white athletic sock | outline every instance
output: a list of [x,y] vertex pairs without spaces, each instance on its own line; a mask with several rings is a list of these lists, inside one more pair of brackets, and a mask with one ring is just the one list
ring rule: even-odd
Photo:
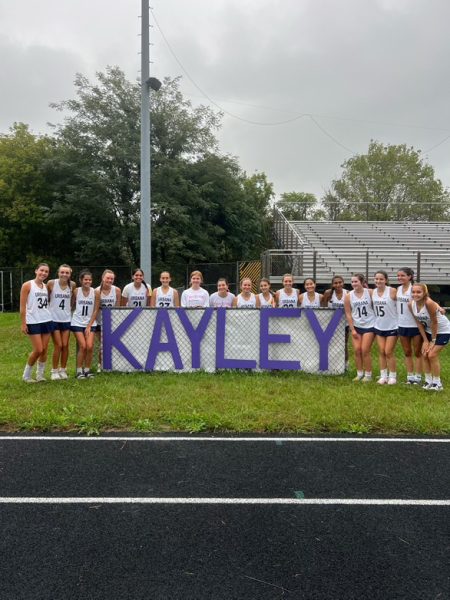
[[[413,372],[408,372],[407,374],[407,378],[414,378],[415,376]],[[417,377],[417,374],[416,375]]]
[[357,376],[362,378],[364,375],[364,371],[362,370],[357,370]]
[[370,378],[372,377],[372,372],[370,371],[365,371],[365,377]]
[[81,367],[77,367],[77,374],[79,373],[83,373],[83,368]]
[[397,377],[397,373],[395,372],[390,372],[389,374],[389,378],[391,378],[396,379]]
[[27,363],[24,369],[23,376],[24,379],[28,379],[31,378],[31,377],[33,366]]
[[415,373],[415,377],[419,379],[420,378],[421,380],[422,374],[418,372],[417,372]]
[[39,362],[38,360],[37,365],[37,372],[42,375],[44,372],[46,364],[46,362]]
[[388,372],[387,369],[380,369],[380,378],[385,378],[385,380],[388,376]]
[[441,385],[441,381],[440,376],[433,376],[432,379],[432,383],[435,384]]
[[432,377],[431,373],[425,373],[425,382],[428,383],[432,383],[433,378]]

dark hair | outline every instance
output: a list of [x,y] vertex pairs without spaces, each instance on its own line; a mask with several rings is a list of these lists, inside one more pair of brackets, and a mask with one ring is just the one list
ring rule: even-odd
[[403,271],[410,279],[411,284],[415,283],[414,282],[414,270],[408,267],[401,267],[403,268],[399,268],[397,272]]
[[264,277],[260,279],[260,283],[263,282],[265,282],[269,284],[269,288],[271,285],[271,283],[269,279]]
[[217,280],[217,284],[222,281],[226,283],[227,287],[229,285],[228,281],[225,277],[221,277]]
[[334,283],[336,279],[340,279],[344,284],[344,279],[341,275],[335,274],[332,278],[330,286],[330,288],[325,291],[322,298],[322,305],[326,307],[331,300],[334,289]]
[[310,280],[311,281],[316,285],[316,282],[314,278],[312,277],[306,277],[303,282],[303,287],[305,287],[306,282]]
[[[135,268],[132,272],[132,276],[133,276],[139,271],[141,272],[143,277],[144,277],[144,271],[140,268]],[[144,279],[143,278],[142,282],[146,289],[148,290],[148,286]]]
[[83,278],[86,276],[90,276],[92,280],[93,276],[92,273],[87,269],[83,269],[79,274],[79,282],[82,283]]
[[35,270],[39,269],[40,267],[44,266],[50,269],[49,264],[45,262],[42,262],[38,264]]
[[389,282],[389,278],[387,273],[383,270],[377,270],[374,275],[375,277],[377,274],[381,274],[385,278],[387,285]]

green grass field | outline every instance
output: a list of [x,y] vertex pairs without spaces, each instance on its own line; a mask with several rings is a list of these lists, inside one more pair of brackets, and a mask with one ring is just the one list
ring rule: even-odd
[[[181,431],[196,432],[207,431],[384,434],[450,434],[450,348],[442,354],[444,393],[434,393],[400,383],[395,386],[379,386],[375,384],[356,384],[352,382],[353,370],[347,375],[330,377],[284,372],[259,374],[226,372],[215,374],[171,374],[167,373],[101,374],[92,380],[76,381],[72,376],[70,380],[29,385],[22,383],[21,376],[30,345],[26,337],[20,333],[18,314],[0,314],[0,428],[4,431],[72,431],[93,434],[103,431],[120,430],[147,432],[158,431]],[[398,348],[398,372],[401,383],[406,379],[400,347]],[[74,349],[72,345],[69,366],[74,366]]]

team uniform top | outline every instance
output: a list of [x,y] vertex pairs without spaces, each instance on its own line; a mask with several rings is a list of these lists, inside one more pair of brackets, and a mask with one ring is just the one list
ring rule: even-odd
[[218,292],[216,292],[210,295],[209,302],[210,307],[216,308],[221,307],[231,308],[235,297],[234,293],[228,292],[225,297],[220,296]]
[[140,288],[136,288],[134,283],[128,283],[124,288],[122,292],[122,297],[126,298],[127,302],[126,306],[135,308],[136,307],[141,307],[147,305],[147,299],[150,294],[149,293],[150,290],[143,284],[141,284]]
[[338,299],[335,290],[333,290],[330,300],[328,303],[328,307],[333,309],[344,308],[344,301],[345,297],[348,293],[349,292],[345,289],[342,290],[342,295],[341,299]]
[[409,309],[408,304],[412,298],[411,293],[412,289],[412,285],[410,284],[406,292],[403,292],[403,287],[401,284],[397,289],[397,306],[398,326],[404,328],[417,328],[417,324],[414,318]]
[[[412,301],[412,305],[413,313],[416,318],[419,322],[423,324],[427,333],[431,334],[431,317],[427,308],[425,304],[418,312],[416,301]],[[437,309],[436,313],[437,321],[437,334],[450,334],[450,323],[446,316],[442,314]]]
[[181,298],[181,306],[189,308],[203,308],[209,307],[209,294],[205,289],[201,288],[197,290],[190,288],[183,291]]
[[71,319],[71,303],[72,289],[69,282],[65,289],[61,287],[58,278],[53,283],[53,288],[51,293],[49,306],[52,320],[57,323],[70,323]]
[[363,329],[369,329],[374,327],[375,321],[375,314],[372,305],[372,300],[368,289],[364,288],[362,297],[358,298],[353,290],[349,293],[352,318],[354,326]]
[[26,324],[38,324],[52,321],[51,313],[48,307],[48,292],[47,287],[44,283],[42,289],[37,285],[34,280],[31,280],[30,291],[27,298],[26,309]]
[[101,325],[102,319],[101,310],[105,308],[111,308],[115,306],[117,302],[116,287],[113,285],[108,293],[101,291],[101,285],[95,289],[100,292],[100,311],[99,311],[96,319],[98,324]]
[[154,292],[155,296],[155,306],[160,308],[165,307],[163,308],[173,307],[175,306],[174,299],[174,288],[170,287],[166,293],[162,291],[162,287],[158,287]]
[[315,291],[314,300],[310,301],[307,292],[304,292],[301,304],[301,308],[319,308],[320,306],[320,295],[317,291],[316,293]]
[[398,329],[397,305],[396,301],[391,298],[391,292],[392,288],[390,286],[386,286],[382,296],[379,296],[377,289],[373,289],[372,300],[375,316],[375,322],[374,327],[381,331],[392,331]]
[[297,290],[293,289],[290,295],[287,294],[283,288],[278,291],[278,304],[280,308],[296,308],[298,304],[298,294]]
[[269,300],[266,300],[264,297],[263,293],[259,293],[258,295],[260,302],[260,307],[263,308],[273,308],[274,306],[274,300],[272,296],[271,296]]
[[[95,289],[90,287],[88,297],[83,294],[82,288],[78,288],[76,294],[75,310],[73,313],[71,321],[71,326],[80,327],[87,327],[94,311],[95,299]],[[98,322],[94,321],[91,326],[96,326]]]
[[256,308],[256,297],[254,293],[250,293],[250,298],[247,299],[243,298],[242,294],[237,295],[237,308]]

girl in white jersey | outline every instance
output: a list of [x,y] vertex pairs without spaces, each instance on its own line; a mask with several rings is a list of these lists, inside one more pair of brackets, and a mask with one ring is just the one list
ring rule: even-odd
[[426,285],[422,283],[415,283],[412,288],[412,300],[409,304],[409,308],[414,316],[421,334],[423,341],[422,349],[425,372],[425,382],[424,389],[435,391],[442,391],[443,388],[440,377],[440,362],[439,357],[440,353],[450,341],[450,323],[445,315],[441,313],[439,305],[429,297],[428,289]]
[[259,297],[252,292],[252,280],[249,278],[243,278],[240,285],[241,292],[233,301],[233,308],[260,308],[260,302]]
[[364,287],[365,281],[365,276],[359,273],[352,276],[351,283],[353,290],[345,296],[344,301],[345,313],[352,337],[352,343],[354,348],[355,360],[357,370],[357,374],[353,381],[371,382],[372,378],[372,370],[371,349],[375,335],[374,330],[375,316],[372,305],[372,299],[369,290]]
[[260,292],[258,296],[259,298],[261,308],[275,308],[275,300],[273,295],[271,291],[271,287],[270,280],[266,278],[262,278],[260,281]]
[[92,274],[86,270],[80,273],[79,280],[81,286],[75,289],[72,298],[72,306],[74,310],[72,315],[71,326],[71,331],[73,332],[77,342],[78,348],[76,361],[77,379],[91,378],[93,375],[90,370],[93,354],[95,334],[97,324],[95,318],[98,312],[100,305],[100,292],[95,290],[91,287],[92,283]]
[[379,352],[380,378],[376,383],[394,385],[397,381],[396,370],[395,347],[397,342],[398,326],[396,295],[396,289],[388,286],[388,276],[386,272],[380,270],[375,273],[374,280],[376,286],[372,293],[372,302],[375,314],[375,323],[374,328]]
[[101,284],[94,290],[99,293],[100,298],[99,305],[99,309],[97,313],[94,317],[97,323],[95,336],[97,339],[99,347],[98,354],[98,363],[97,372],[101,372],[102,366],[101,330],[102,324],[102,310],[120,306],[121,298],[121,292],[120,288],[114,285],[115,277],[115,273],[109,269],[105,269],[101,278]]
[[[21,331],[29,336],[32,347],[32,351],[29,355],[23,374],[23,381],[27,383],[33,383],[41,381],[45,381],[44,373],[47,355],[48,345],[53,326],[50,312],[48,306],[48,293],[47,288],[44,282],[48,278],[49,272],[49,266],[45,263],[40,263],[35,270],[35,279],[25,282],[22,286],[20,296]],[[32,369],[37,361],[37,373],[35,380],[32,376]]]
[[414,271],[408,267],[404,267],[398,270],[397,275],[399,285],[397,289],[398,334],[405,358],[405,362],[407,371],[407,384],[420,384],[423,367],[421,348],[422,348],[422,338],[414,317],[409,309],[408,305],[412,298],[411,294],[412,286],[414,282]]
[[[344,280],[342,276],[338,275],[334,275],[332,279],[330,288],[325,291],[322,297],[321,306],[325,308],[340,309],[344,310],[344,300],[348,292],[344,287]],[[347,371],[349,367],[348,347],[349,329],[348,324],[345,328],[345,367]]]
[[168,270],[160,273],[160,280],[161,286],[154,290],[151,299],[151,307],[161,308],[178,307],[180,306],[178,291],[170,286],[171,280],[171,276]]
[[188,308],[204,308],[209,307],[209,295],[207,291],[201,287],[203,280],[203,274],[199,271],[192,271],[190,278],[190,288],[182,292],[181,301],[181,306]]
[[235,295],[229,291],[227,278],[219,278],[217,282],[217,292],[210,295],[209,302],[210,307],[219,308],[219,307],[230,308],[232,307]]
[[150,302],[152,291],[150,287],[144,280],[144,272],[139,267],[133,271],[132,277],[133,281],[125,286],[122,292],[121,305],[132,308],[145,307],[150,306]]
[[312,278],[306,278],[303,283],[305,292],[299,295],[299,303],[301,308],[319,308],[321,304],[322,295],[316,292],[316,281]]
[[298,297],[298,292],[293,286],[293,276],[290,274],[285,274],[282,279],[283,288],[277,291],[275,295],[275,302],[277,307],[282,308],[296,308],[298,305],[299,295]]
[[53,324],[53,328],[52,337],[54,349],[52,359],[51,380],[68,379],[67,368],[69,346],[71,315],[71,303],[73,290],[76,286],[75,282],[71,281],[72,268],[66,264],[62,264],[58,269],[58,278],[48,282],[47,286],[49,294],[49,306]]

